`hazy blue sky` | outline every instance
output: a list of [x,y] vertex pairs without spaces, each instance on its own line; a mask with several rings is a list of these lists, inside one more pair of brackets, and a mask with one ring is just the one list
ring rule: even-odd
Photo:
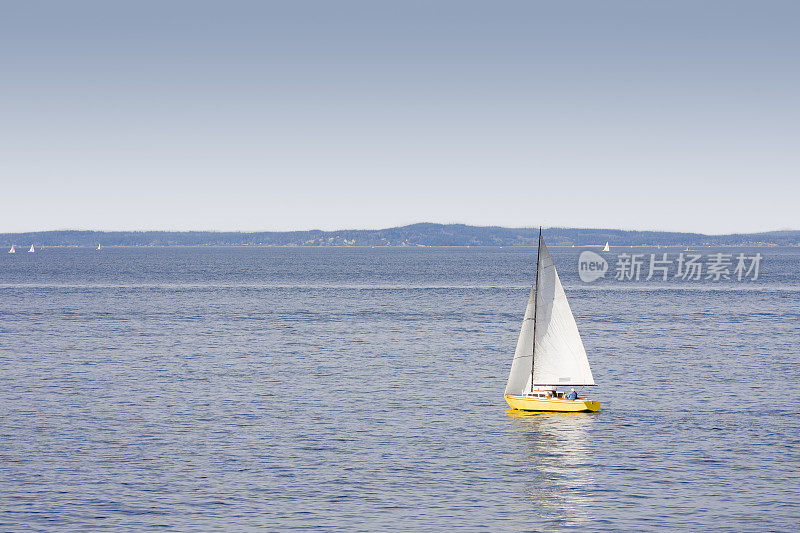
[[403,1],[148,2],[0,0],[0,232],[59,228],[269,230],[304,228],[382,227],[422,221],[529,226],[544,225],[639,228],[724,232],[800,228],[800,105],[800,2],[750,1]]

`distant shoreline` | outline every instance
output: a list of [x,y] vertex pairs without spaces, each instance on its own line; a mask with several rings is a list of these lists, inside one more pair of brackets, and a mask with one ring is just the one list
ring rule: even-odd
[[[318,230],[275,232],[148,231],[117,231],[61,230],[0,234],[0,245],[55,247],[104,247],[116,246],[137,247],[202,247],[225,246],[256,247],[340,247],[379,248],[450,247],[536,247],[538,240],[538,228],[508,228],[496,226],[474,226],[455,224],[420,223],[407,226],[374,230],[346,230],[326,231]],[[696,233],[580,228],[544,228],[543,233],[549,246],[590,247],[603,245],[608,241],[612,247],[689,246],[800,246],[800,231],[796,230],[741,234],[712,235]]]
[[[487,245],[474,246],[470,245],[413,245],[403,246],[399,245],[381,246],[354,245],[340,246],[257,245],[225,244],[191,245],[118,245],[110,244],[102,247],[101,251],[106,248],[123,249],[133,249],[150,248],[154,249],[187,248],[250,248],[309,249],[395,249],[402,250],[425,249],[529,249],[536,250],[536,245],[517,245],[509,246]],[[742,244],[713,244],[691,245],[692,250],[707,248],[789,248],[800,247],[800,244],[764,244],[744,243]],[[611,246],[612,250],[645,248],[678,249],[683,250],[683,245],[665,245],[643,244],[641,245],[617,245]],[[88,249],[97,250],[96,246],[86,245],[45,245],[35,244],[37,251],[44,249]],[[602,248],[604,245],[548,245],[548,248],[555,249],[569,248],[582,249]],[[28,252],[18,247],[17,252]]]

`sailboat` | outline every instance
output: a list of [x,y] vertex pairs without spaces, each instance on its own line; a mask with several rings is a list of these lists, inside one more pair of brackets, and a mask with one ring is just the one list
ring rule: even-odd
[[610,251],[609,244],[609,242],[607,241],[602,251],[605,252],[606,252]]
[[100,250],[101,249],[101,245],[99,244],[98,243],[97,250]]
[[537,259],[536,281],[530,293],[504,396],[509,406],[515,409],[529,411],[598,411],[601,403],[585,398],[568,399],[564,392],[556,390],[560,386],[591,386],[595,384],[584,347],[574,318],[552,259],[542,237],[540,229]]
[[16,253],[15,247],[12,243],[12,246],[8,253],[12,253],[10,254]]
[[33,243],[28,251],[28,253],[34,253],[35,251]]

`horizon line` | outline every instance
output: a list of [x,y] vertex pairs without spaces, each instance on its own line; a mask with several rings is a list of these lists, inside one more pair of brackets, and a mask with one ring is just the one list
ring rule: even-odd
[[[121,233],[210,233],[221,234],[225,233],[240,234],[275,233],[292,233],[315,232],[330,233],[356,231],[380,231],[405,228],[417,225],[454,226],[460,226],[478,228],[496,228],[512,230],[525,230],[538,231],[540,226],[505,226],[493,224],[470,224],[458,222],[451,222],[447,223],[423,221],[400,225],[374,228],[350,228],[328,229],[312,228],[306,229],[270,230],[230,230],[208,229],[101,229],[67,228],[0,232],[0,235],[28,234],[62,232]],[[557,225],[559,226],[541,226],[544,231],[558,229],[575,230],[638,232],[663,233],[686,233],[705,236],[715,236],[746,235],[800,231],[796,229],[776,229],[757,231],[737,231],[725,233],[705,233],[697,231],[689,231],[654,229],[594,227],[568,226]]]

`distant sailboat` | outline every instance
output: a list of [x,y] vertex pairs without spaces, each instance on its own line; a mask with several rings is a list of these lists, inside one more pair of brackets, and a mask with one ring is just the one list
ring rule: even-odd
[[685,251],[690,251],[690,247],[688,245],[685,249]]
[[98,243],[97,250],[100,250],[101,249],[101,245],[99,244]]
[[10,254],[16,253],[15,247],[12,243],[12,246],[8,253],[12,253]]
[[562,412],[585,411],[598,411],[601,403],[584,398],[569,399],[563,392],[557,390],[557,386],[590,386],[595,384],[584,347],[575,321],[554,264],[540,232],[537,259],[536,282],[531,291],[504,395],[507,402],[513,409],[528,411],[557,411]]
[[602,251],[606,252],[610,251],[609,244],[609,242],[607,241]]
[[28,251],[28,253],[34,253],[35,251],[33,243]]

